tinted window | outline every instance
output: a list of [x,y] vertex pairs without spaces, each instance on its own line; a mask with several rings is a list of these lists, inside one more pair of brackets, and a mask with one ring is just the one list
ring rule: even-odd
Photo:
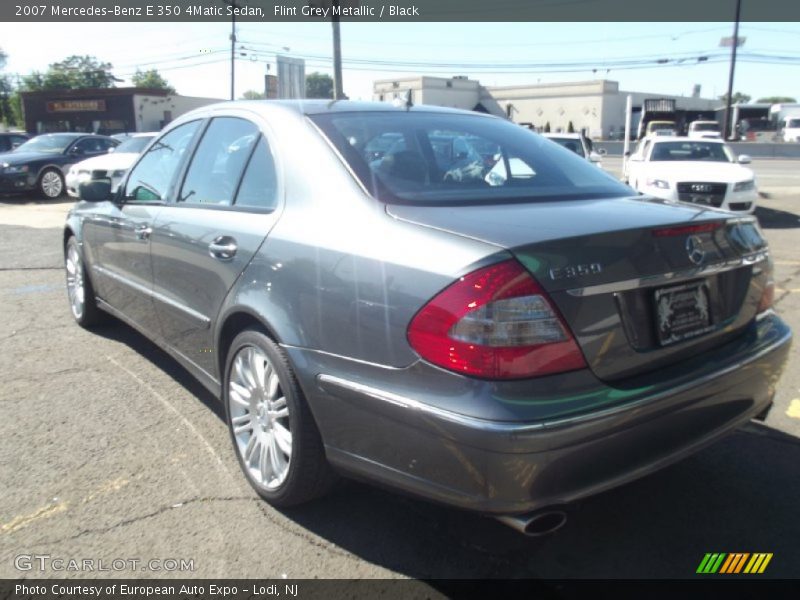
[[201,121],[193,121],[175,128],[154,143],[133,169],[127,182],[124,197],[137,200],[149,201],[165,199],[170,185],[181,162],[182,158],[190,144]]
[[250,207],[268,210],[274,210],[277,205],[277,180],[274,162],[265,138],[261,137],[247,167],[236,197],[235,206]]
[[[629,189],[572,152],[551,143],[529,130],[504,120],[475,115],[413,112],[321,114],[313,117],[373,195],[387,202],[437,203],[488,202],[568,199],[582,197],[611,197],[629,194]],[[385,141],[387,137],[396,141],[376,159],[377,139]]]
[[569,150],[582,157],[585,156],[581,142],[579,139],[571,138],[561,138],[551,137],[550,140],[557,143],[563,147]]
[[77,142],[74,147],[81,154],[97,154],[107,152],[108,148],[113,144],[109,144],[107,140],[100,138],[86,138]]
[[230,205],[245,166],[259,134],[258,128],[252,123],[243,119],[223,117],[214,119],[204,134],[193,157],[177,201],[198,204]]

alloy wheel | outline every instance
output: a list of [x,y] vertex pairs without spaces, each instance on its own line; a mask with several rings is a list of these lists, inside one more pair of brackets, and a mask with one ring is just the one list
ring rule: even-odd
[[288,474],[292,452],[292,437],[289,418],[289,407],[278,376],[273,365],[263,351],[256,346],[248,345],[241,348],[234,357],[231,367],[228,392],[229,412],[235,444],[245,470],[257,484],[267,490],[274,490],[281,486]]
[[63,182],[61,177],[56,171],[48,171],[42,175],[41,184],[41,189],[44,195],[49,198],[56,198],[60,196],[63,190]]
[[70,244],[67,251],[66,264],[66,273],[68,294],[70,302],[70,306],[73,314],[76,319],[80,320],[83,315],[85,299],[85,292],[82,261],[78,250],[74,245]]

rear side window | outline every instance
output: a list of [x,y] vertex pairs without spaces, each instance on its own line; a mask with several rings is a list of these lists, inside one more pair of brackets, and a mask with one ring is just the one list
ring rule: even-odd
[[559,200],[612,197],[630,195],[630,189],[571,151],[551,143],[527,129],[507,121],[478,115],[400,111],[390,112],[330,113],[311,116],[334,144],[367,189],[378,198],[387,202],[422,204],[488,203],[512,201]]
[[195,204],[207,204],[221,206],[231,206],[240,179],[260,133],[256,125],[247,120],[229,117],[214,118],[204,134],[194,154],[177,201]]
[[277,179],[274,161],[265,137],[261,137],[249,162],[236,196],[235,206],[261,209],[267,211],[275,210],[277,206]]

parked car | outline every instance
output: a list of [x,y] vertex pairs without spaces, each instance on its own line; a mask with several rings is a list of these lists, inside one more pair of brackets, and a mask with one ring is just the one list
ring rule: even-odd
[[743,166],[750,163],[750,157],[746,155],[736,156],[722,140],[681,138],[665,138],[651,137],[644,139],[626,162],[624,176],[636,190],[662,199],[686,202],[742,213],[751,213],[756,209],[757,192],[755,176],[752,170]]
[[578,133],[544,133],[543,136],[571,151],[602,168],[602,153],[593,150],[590,139]]
[[[108,179],[82,183],[63,232],[69,308],[78,324],[89,328],[109,313],[144,333],[199,379],[223,404],[234,450],[246,479],[263,498],[278,506],[295,505],[323,495],[339,474],[359,476],[425,498],[489,514],[525,533],[543,533],[564,524],[561,505],[637,478],[688,455],[768,411],[789,349],[791,331],[771,309],[774,285],[768,246],[754,218],[644,197],[581,158],[504,119],[453,109],[307,100],[224,103],[191,111],[172,122],[137,160],[114,196]],[[504,172],[487,185],[488,167],[455,179],[439,166],[430,141],[443,133],[496,145]],[[405,149],[376,157],[376,140],[391,133],[403,137]],[[513,161],[527,167],[520,177],[509,166]]]
[[28,134],[15,132],[0,132],[0,153],[10,152],[20,145],[26,142],[29,138]]
[[116,146],[118,142],[108,137],[91,134],[71,133],[51,133],[37,136],[25,142],[12,151],[4,154],[0,154],[0,192],[38,191],[43,197],[53,199],[59,197],[65,190],[64,176],[71,165],[85,158],[107,153],[109,149]]
[[66,176],[66,185],[67,193],[74,198],[78,197],[78,184],[93,179],[110,177],[112,193],[115,191],[127,171],[139,155],[158,133],[134,133],[118,146],[109,149],[107,154],[93,157],[72,165]]
[[721,139],[722,135],[719,129],[719,124],[715,121],[705,121],[700,120],[690,122],[687,135],[691,138],[706,139]]

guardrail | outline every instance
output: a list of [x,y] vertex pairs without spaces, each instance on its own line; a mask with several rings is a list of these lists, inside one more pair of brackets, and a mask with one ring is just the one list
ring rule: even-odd
[[[784,158],[789,159],[800,158],[800,143],[782,143],[738,142],[730,142],[729,145],[736,154],[746,154],[756,158]],[[609,156],[623,156],[624,141],[608,141],[606,142],[594,142],[595,149],[604,148]],[[631,150],[635,149],[635,142],[631,142]]]

